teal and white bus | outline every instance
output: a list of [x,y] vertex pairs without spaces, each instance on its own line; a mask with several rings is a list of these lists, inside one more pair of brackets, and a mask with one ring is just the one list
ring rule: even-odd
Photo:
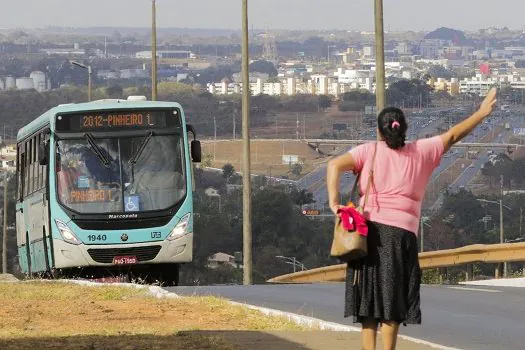
[[[50,110],[19,130],[17,138],[17,194],[16,219],[19,262],[22,272],[30,275],[35,273],[52,275],[85,272],[92,277],[101,272],[117,272],[140,277],[148,282],[159,281],[166,285],[177,285],[179,277],[179,264],[192,261],[193,239],[193,162],[201,162],[201,148],[193,127],[186,123],[183,109],[178,103],[147,101],[142,97],[133,97],[126,100],[103,100],[86,103],[61,105]],[[190,143],[188,133],[194,136]]]

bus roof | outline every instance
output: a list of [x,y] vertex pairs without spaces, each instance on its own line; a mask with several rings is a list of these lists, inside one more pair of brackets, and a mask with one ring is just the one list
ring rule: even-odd
[[132,109],[135,108],[156,108],[160,107],[171,108],[178,108],[182,110],[181,104],[175,102],[153,101],[133,101],[113,99],[107,99],[105,100],[100,100],[84,103],[75,103],[59,105],[49,110],[19,130],[17,134],[17,140],[21,140],[29,136],[48,124],[54,123],[54,117],[60,113],[77,112],[128,108]]

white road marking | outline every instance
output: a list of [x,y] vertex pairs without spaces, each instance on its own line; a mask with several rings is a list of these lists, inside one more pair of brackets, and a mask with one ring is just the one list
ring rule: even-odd
[[499,293],[503,291],[498,290],[485,289],[479,288],[459,287],[446,287],[449,289],[463,290],[470,291],[477,291],[484,292]]

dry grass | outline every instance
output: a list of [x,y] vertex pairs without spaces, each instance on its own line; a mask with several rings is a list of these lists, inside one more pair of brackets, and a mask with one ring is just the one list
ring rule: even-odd
[[[98,287],[85,287],[71,284],[30,282],[32,283],[10,283],[0,284],[0,348],[27,349],[45,340],[47,348],[63,347],[67,348],[90,349],[120,348],[127,349],[147,348],[182,349],[234,349],[225,339],[195,333],[198,330],[231,331],[300,330],[304,329],[282,318],[267,317],[255,311],[232,305],[224,300],[211,297],[199,297],[168,299],[158,299],[146,296],[144,290],[108,286]],[[149,346],[139,346],[143,343]]]
[[[272,142],[251,140],[251,167],[252,173],[263,175],[281,176],[285,175],[294,178],[290,172],[290,165],[282,165],[282,155],[297,155],[300,161],[304,162],[302,174],[306,174],[313,170],[320,157],[321,156],[301,141],[284,141]],[[202,150],[203,154],[212,156],[212,167],[220,168],[228,163],[233,165],[236,170],[242,170],[242,140],[228,141],[214,143],[210,141],[202,144]]]

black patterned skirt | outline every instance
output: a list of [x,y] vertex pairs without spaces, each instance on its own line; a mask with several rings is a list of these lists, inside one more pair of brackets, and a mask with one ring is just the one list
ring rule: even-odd
[[421,324],[420,293],[421,272],[418,259],[418,242],[415,234],[404,229],[369,221],[368,246],[368,254],[366,258],[348,264],[346,282],[345,305],[345,317],[354,316],[354,322],[362,323],[366,319],[373,319],[377,322],[390,321],[405,324]]

